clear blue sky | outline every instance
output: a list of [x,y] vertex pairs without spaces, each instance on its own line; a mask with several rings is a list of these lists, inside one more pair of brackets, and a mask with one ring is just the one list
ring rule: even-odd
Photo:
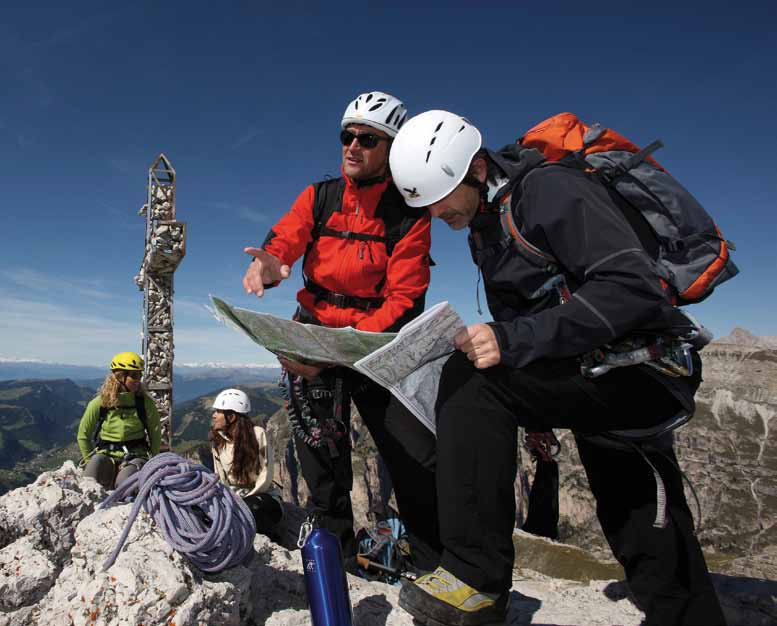
[[[118,350],[139,348],[141,295],[133,283],[143,250],[143,220],[136,213],[144,201],[147,166],[163,150],[178,171],[178,219],[188,222],[188,253],[176,274],[176,361],[270,362],[273,357],[210,318],[204,307],[211,292],[237,305],[290,316],[299,275],[260,301],[244,294],[240,283],[247,261],[242,247],[261,243],[268,229],[308,183],[339,172],[339,120],[349,100],[366,90],[385,90],[405,100],[412,114],[439,107],[468,116],[483,132],[487,145],[499,147],[542,119],[564,110],[613,127],[642,145],[660,137],[667,146],[656,156],[709,208],[727,237],[735,241],[741,275],[692,311],[719,336],[739,324],[760,335],[777,335],[777,251],[777,174],[774,166],[777,44],[777,2],[530,3],[526,2],[412,3],[172,2],[4,4],[0,25],[0,205],[2,209],[2,248],[0,252],[0,355],[100,365]],[[433,233],[434,274],[427,303],[449,299],[469,323],[475,321],[475,273],[464,237],[435,222]]]

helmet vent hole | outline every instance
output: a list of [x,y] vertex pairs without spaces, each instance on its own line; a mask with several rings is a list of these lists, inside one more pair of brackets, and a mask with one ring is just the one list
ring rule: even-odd
[[462,125],[458,132],[459,132],[459,133],[463,131],[466,127],[465,125]]
[[373,95],[371,92],[370,94],[368,94],[365,100],[365,102],[369,102],[372,99]]
[[379,109],[383,106],[383,103],[379,102],[370,107],[369,110],[371,112],[375,111]]
[[430,146],[434,144],[436,140],[436,136],[432,137],[432,138],[430,142]]
[[392,119],[394,115],[397,111],[399,105],[396,105],[391,111],[386,119],[386,124],[390,124]]
[[431,153],[431,150],[430,149],[427,153],[426,159],[426,163],[428,163]]
[[437,127],[436,127],[434,132],[435,134],[440,130],[443,125],[444,122],[440,122]]

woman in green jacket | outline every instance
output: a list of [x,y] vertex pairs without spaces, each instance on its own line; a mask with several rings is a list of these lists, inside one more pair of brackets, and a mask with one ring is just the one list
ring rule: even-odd
[[113,357],[110,366],[111,371],[107,376],[96,397],[88,404],[80,422],[77,438],[85,467],[84,474],[94,478],[107,489],[112,489],[138,471],[149,458],[159,453],[161,442],[161,429],[158,411],[153,400],[143,388],[141,382],[143,362],[140,356],[132,352],[122,352]]

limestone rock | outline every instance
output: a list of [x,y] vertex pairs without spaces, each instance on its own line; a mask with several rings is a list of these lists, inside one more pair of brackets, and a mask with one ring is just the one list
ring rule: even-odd
[[45,552],[37,548],[32,538],[25,535],[13,543],[0,550],[0,610],[9,611],[33,604],[41,599],[54,583],[54,577],[58,568]]
[[106,496],[105,490],[94,480],[83,478],[80,471],[72,461],[67,461],[60,469],[41,474],[34,483],[14,490],[4,495],[0,501],[0,547],[4,547],[23,536],[27,536],[36,548],[45,552],[56,562],[62,562],[73,546],[75,525],[94,510],[96,504]]
[[[254,541],[254,553],[242,564],[222,573],[204,575],[165,543],[149,516],[141,511],[116,562],[104,573],[101,567],[124,529],[131,507],[127,505],[95,510],[95,502],[106,494],[92,479],[83,478],[70,462],[59,470],[42,475],[35,483],[0,497],[5,543],[0,552],[0,626],[199,626],[203,624],[242,626],[310,626],[300,552],[289,541],[305,512],[288,503],[282,546],[259,534]],[[642,613],[630,602],[625,584],[612,579],[620,576],[616,565],[599,561],[583,550],[517,532],[515,539],[520,569],[514,571],[509,624],[639,625]],[[714,579],[731,624],[764,625],[777,620],[777,583],[747,577],[740,562],[737,575],[718,575]],[[355,626],[412,626],[411,617],[398,607],[398,588],[347,576]]]

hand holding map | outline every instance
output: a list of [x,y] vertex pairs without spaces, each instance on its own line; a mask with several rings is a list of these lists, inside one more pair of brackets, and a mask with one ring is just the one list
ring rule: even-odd
[[434,409],[442,367],[455,349],[453,336],[466,325],[447,302],[437,304],[407,324],[397,333],[377,333],[361,331],[351,328],[334,328],[305,324],[231,306],[219,298],[212,297],[218,319],[241,331],[257,343],[275,354],[301,363],[342,365],[355,369],[389,390],[431,431],[435,433],[435,420]]

